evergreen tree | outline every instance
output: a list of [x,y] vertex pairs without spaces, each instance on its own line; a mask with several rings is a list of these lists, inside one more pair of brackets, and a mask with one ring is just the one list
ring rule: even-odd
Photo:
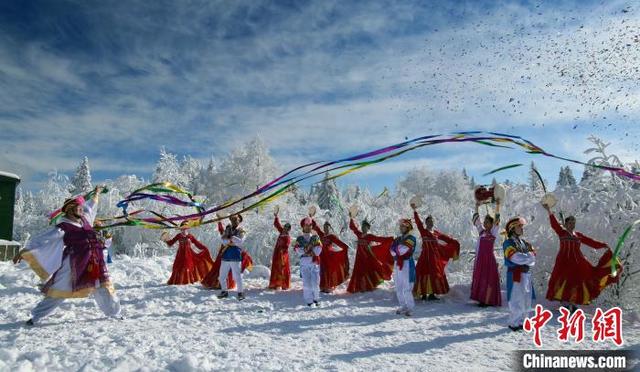
[[77,167],[75,175],[71,181],[71,187],[70,191],[72,195],[83,194],[89,192],[92,188],[90,171],[88,158],[85,156],[81,162]]
[[535,169],[535,164],[532,160],[530,167],[529,176],[529,186],[532,191],[536,191],[542,188],[542,186],[538,177],[534,170]]
[[570,167],[566,165],[565,170],[565,178],[567,186],[573,189],[576,187],[577,187],[577,182]]
[[317,199],[318,205],[321,209],[326,210],[334,211],[338,210],[341,206],[340,198],[340,194],[337,186],[335,180],[329,180],[329,175],[327,171],[322,182],[318,186],[316,190],[314,195],[317,195]]
[[567,186],[568,185],[567,181],[567,177],[565,167],[561,167],[560,170],[556,186],[559,188],[562,188]]
[[595,171],[592,167],[586,166],[585,165],[584,169],[580,183],[580,185],[584,185],[590,182],[594,175],[595,175]]

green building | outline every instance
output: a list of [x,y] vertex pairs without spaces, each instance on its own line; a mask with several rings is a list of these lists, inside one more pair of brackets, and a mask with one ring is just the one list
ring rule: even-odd
[[0,260],[10,260],[19,248],[19,244],[13,241],[13,223],[14,215],[15,193],[16,188],[20,181],[19,176],[9,173],[0,171]]

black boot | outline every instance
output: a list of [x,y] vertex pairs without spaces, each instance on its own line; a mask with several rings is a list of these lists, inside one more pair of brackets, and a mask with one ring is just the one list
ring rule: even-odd
[[243,293],[241,292],[239,292],[237,296],[238,300],[241,301],[245,299],[245,297]]
[[319,302],[316,300],[313,301],[316,307],[319,307]]
[[439,300],[439,298],[434,295],[436,294],[430,294],[427,299],[429,301]]
[[25,324],[27,326],[34,326],[34,324],[33,319],[30,319],[26,321]]
[[481,302],[482,303],[478,303],[478,306],[482,308],[485,308],[489,306],[489,305],[486,304]]
[[222,291],[217,297],[217,298],[221,299],[229,297],[228,296],[228,291]]
[[524,329],[523,328],[522,326],[513,326],[509,325],[508,327],[514,332],[516,332]]

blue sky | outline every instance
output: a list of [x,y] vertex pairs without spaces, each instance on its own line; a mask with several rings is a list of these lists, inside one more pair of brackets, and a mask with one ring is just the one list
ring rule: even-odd
[[[592,134],[610,141],[612,150],[628,163],[637,159],[640,89],[637,85],[640,51],[638,7],[629,2],[567,2],[281,1],[2,1],[0,9],[0,170],[21,174],[24,187],[36,189],[52,169],[71,174],[83,156],[90,157],[94,181],[129,173],[149,178],[161,147],[175,153],[203,159],[222,155],[252,137],[261,136],[284,169],[315,159],[329,159],[427,134],[464,130],[493,130],[525,136],[551,152],[583,160]],[[536,161],[544,177],[554,182],[562,162],[468,145],[431,147],[348,177],[342,182],[366,184],[376,190],[393,185],[409,169],[425,165],[434,169],[467,169],[479,182],[490,182],[479,175],[509,163]],[[499,179],[526,179],[526,170],[517,168],[497,175]],[[573,168],[578,178],[583,169]]]

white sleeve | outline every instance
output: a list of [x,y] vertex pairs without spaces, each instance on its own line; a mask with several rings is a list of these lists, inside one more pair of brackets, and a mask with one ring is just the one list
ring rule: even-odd
[[319,256],[320,255],[322,251],[322,247],[319,245],[315,245],[317,246],[313,247],[313,253],[317,256]]
[[495,238],[499,237],[500,227],[499,225],[493,225],[492,230],[491,228],[491,233]]
[[64,249],[64,231],[57,227],[53,227],[34,237],[28,241],[21,253],[22,257],[26,260],[39,277],[44,280],[58,270],[62,264],[62,257]]
[[94,199],[90,199],[84,203],[83,208],[84,214],[89,224],[93,226],[97,213],[97,204],[95,200]]
[[405,245],[399,245],[398,248],[399,253],[402,255],[406,254],[410,249],[410,248]]
[[480,224],[480,219],[479,217],[474,220],[473,223],[476,228],[479,234],[480,233],[481,233],[483,229],[483,227],[481,223]]
[[518,265],[522,265],[533,266],[535,265],[535,255],[526,253],[516,252],[508,260]]
[[[400,255],[404,255],[406,253],[411,249],[405,245],[401,245],[403,244],[399,245],[398,246],[398,251]],[[390,249],[391,253],[392,256],[396,256],[396,253],[394,249]]]
[[236,246],[240,248],[243,248],[244,236],[240,237],[236,236],[232,236],[230,239],[234,246]]

